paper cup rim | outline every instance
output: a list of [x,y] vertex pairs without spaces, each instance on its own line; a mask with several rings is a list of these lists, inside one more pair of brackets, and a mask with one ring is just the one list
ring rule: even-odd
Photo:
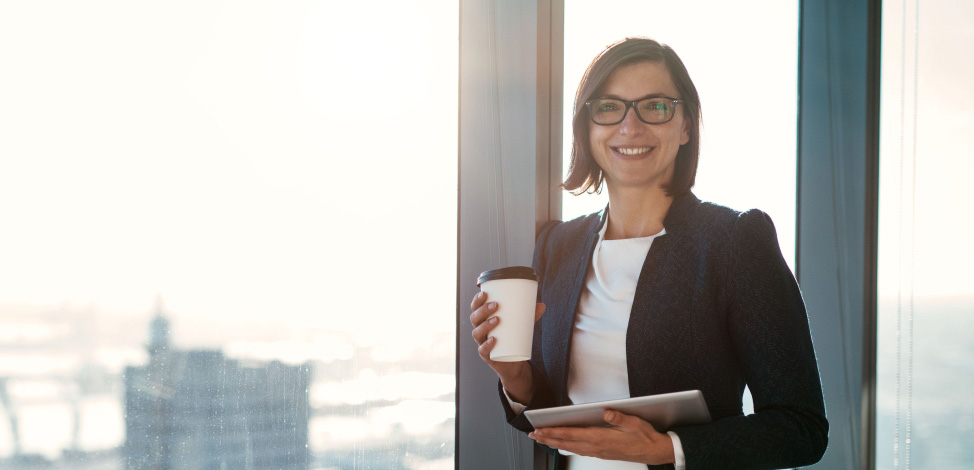
[[538,281],[538,277],[534,269],[530,267],[519,266],[508,267],[485,271],[478,276],[477,284],[479,287],[482,283],[494,280],[513,279],[523,279],[527,280]]

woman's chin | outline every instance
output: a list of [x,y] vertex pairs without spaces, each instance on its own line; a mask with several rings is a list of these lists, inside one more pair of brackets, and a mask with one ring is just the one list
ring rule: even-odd
[[631,192],[637,191],[644,192],[665,192],[665,183],[658,178],[635,178],[629,177],[618,179],[606,180],[607,187],[610,191],[610,196],[612,190]]

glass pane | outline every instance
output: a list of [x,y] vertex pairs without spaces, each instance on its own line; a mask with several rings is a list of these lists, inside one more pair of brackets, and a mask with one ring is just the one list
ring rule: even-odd
[[[684,62],[698,90],[702,105],[701,153],[694,192],[698,197],[741,210],[760,208],[773,217],[784,257],[794,272],[795,246],[795,228],[798,30],[798,1],[752,0],[741,2],[706,0],[679,2],[656,0],[610,0],[599,2],[568,1],[565,6],[564,139],[564,168],[567,173],[571,152],[571,117],[578,85],[587,66],[607,45],[629,36],[646,36],[672,46]],[[595,196],[563,194],[563,220],[600,210],[607,203],[607,194]],[[739,102],[742,96],[753,100],[752,117],[741,118]],[[734,48],[721,46],[716,38],[733,38]]]
[[886,1],[883,5],[879,244],[876,450],[877,468],[969,469],[974,456],[974,404],[969,395],[974,386],[974,291],[971,287],[970,266],[974,265],[974,253],[969,248],[974,223],[962,205],[974,199],[974,189],[969,182],[974,166],[966,138],[974,132],[974,93],[970,92],[969,78],[974,71],[974,60],[967,47],[974,39],[969,23],[974,17],[974,4],[938,0],[921,2]]
[[[702,0],[679,2],[656,0],[612,0],[600,2],[568,1],[565,6],[564,139],[564,170],[569,168],[572,144],[571,117],[577,88],[587,66],[606,46],[628,36],[647,36],[669,45],[679,54],[698,90],[702,106],[701,150],[694,192],[698,197],[740,210],[760,208],[773,218],[783,256],[794,273],[795,246],[798,13],[798,1],[756,0],[737,2]],[[600,210],[607,204],[607,191],[601,194],[576,196],[563,192],[563,221]],[[751,117],[741,118],[739,102],[745,96],[754,103]],[[735,48],[723,47],[715,38],[733,38]],[[750,399],[746,396],[745,406],[750,407]]]
[[247,2],[179,1],[142,3],[56,1],[0,4],[0,304],[0,469],[329,469],[362,468],[437,469],[453,467],[455,369],[458,8],[457,2]]

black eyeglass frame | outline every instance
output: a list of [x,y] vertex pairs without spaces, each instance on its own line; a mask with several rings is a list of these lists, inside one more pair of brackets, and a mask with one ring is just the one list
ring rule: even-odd
[[[652,125],[657,124],[664,124],[670,122],[675,117],[677,104],[684,103],[684,100],[663,96],[655,96],[629,101],[616,98],[598,98],[590,100],[584,103],[591,121],[596,125],[607,126],[615,125],[621,123],[626,117],[630,108],[634,109],[637,117],[641,122]],[[644,120],[638,110],[637,103],[648,100],[658,100],[660,99],[672,101],[673,108],[673,112],[667,120],[659,122],[651,122]],[[612,100],[624,103],[625,109],[621,117],[618,121],[611,123],[602,123],[596,122],[591,109],[593,103],[602,100]]]

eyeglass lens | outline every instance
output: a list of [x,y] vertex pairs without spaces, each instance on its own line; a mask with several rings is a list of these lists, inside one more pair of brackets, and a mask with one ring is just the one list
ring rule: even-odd
[[[628,103],[617,99],[606,98],[591,101],[590,112],[594,122],[603,125],[617,124],[623,120],[628,109]],[[643,121],[649,123],[663,123],[670,119],[674,111],[673,101],[668,98],[648,98],[637,102],[635,107],[638,117]]]

